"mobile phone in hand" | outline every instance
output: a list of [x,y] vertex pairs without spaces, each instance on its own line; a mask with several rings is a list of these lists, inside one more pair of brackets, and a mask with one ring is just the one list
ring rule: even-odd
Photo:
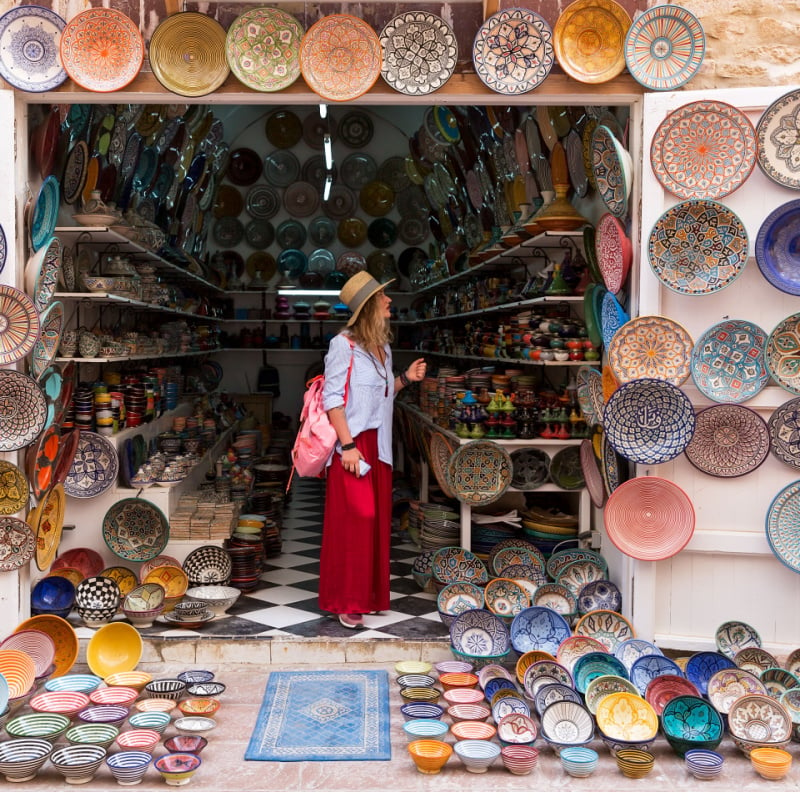
[[359,462],[359,476],[362,477],[366,475],[371,469],[371,465],[362,459]]

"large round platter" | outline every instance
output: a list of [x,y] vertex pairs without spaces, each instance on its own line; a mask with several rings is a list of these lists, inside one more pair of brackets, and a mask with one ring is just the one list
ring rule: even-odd
[[800,480],[785,487],[773,500],[767,512],[766,519],[766,532],[768,542],[776,557],[788,567],[794,571],[800,573]]
[[489,17],[479,29],[473,43],[472,59],[477,76],[493,91],[508,95],[522,94],[530,91],[540,84],[549,74],[554,62],[553,35],[551,27],[543,17],[532,11],[522,8],[509,8],[498,12]]
[[447,473],[448,481],[457,499],[469,505],[478,506],[489,504],[503,495],[510,485],[513,473],[512,459],[505,449],[490,441],[483,440],[468,443],[461,446],[453,453],[448,464]]
[[159,82],[168,90],[187,97],[197,97],[211,93],[223,84],[230,71],[225,51],[226,35],[225,29],[213,18],[205,14],[188,11],[173,14],[162,21],[153,32],[149,45],[149,59],[152,70]]
[[233,73],[243,84],[258,91],[268,92],[279,91],[291,85],[300,76],[299,50],[304,31],[302,26],[294,16],[279,8],[260,7],[246,11],[236,18],[228,29],[225,47],[228,62]]
[[380,40],[370,25],[356,17],[344,14],[332,14],[322,18],[307,31],[300,45],[300,65],[302,74],[308,86],[322,98],[334,101],[352,100],[366,93],[374,84],[381,72],[382,56]]
[[726,320],[711,327],[698,338],[693,349],[691,365],[692,377],[698,389],[711,400],[721,403],[742,402],[755,396],[766,384],[769,378],[765,360],[766,332],[753,323],[742,320]]
[[40,333],[40,320],[34,304],[25,293],[9,285],[0,285],[0,365],[12,364],[19,361],[32,352]]
[[51,238],[55,229],[60,203],[60,187],[58,181],[52,174],[45,179],[40,188],[32,212],[30,226],[31,246],[34,251],[40,250]]
[[396,16],[385,25],[379,37],[383,52],[383,58],[381,74],[386,83],[398,92],[409,95],[427,95],[442,87],[450,78],[456,67],[458,52],[458,44],[453,30],[440,16],[426,11],[407,11]]
[[613,448],[621,455],[636,463],[645,464],[658,464],[671,460],[684,451],[692,437],[695,426],[695,418],[691,401],[679,388],[661,379],[637,379],[620,386],[609,399],[604,412],[603,423],[607,437]]
[[612,0],[575,0],[562,11],[556,23],[554,31],[554,45],[558,63],[566,73],[577,81],[594,84],[609,81],[621,73],[625,67],[625,39],[631,24],[631,18],[622,6]]
[[122,12],[109,8],[97,7],[81,12],[69,20],[62,33],[60,43],[60,56],[65,69],[70,78],[81,87],[90,91],[109,92],[124,88],[137,76],[143,63],[145,51],[142,35],[134,22]]
[[35,555],[37,567],[42,571],[47,571],[53,563],[61,538],[65,507],[65,496],[62,484],[56,484],[34,509],[29,513],[28,521],[36,537],[36,551]]
[[663,478],[646,476],[633,478],[618,487],[609,498],[604,509],[604,520],[609,537],[615,546],[626,555],[642,560],[653,561],[668,558],[681,551],[688,543],[693,535],[695,524],[695,513],[691,500],[677,484]]
[[599,268],[605,285],[609,292],[616,295],[621,291],[625,283],[632,260],[632,246],[619,219],[610,213],[606,213],[599,220],[595,234],[595,250]]
[[533,606],[522,611],[514,617],[510,627],[511,642],[514,649],[521,653],[537,650],[543,650],[555,656],[561,643],[570,636],[571,632],[569,624],[559,613],[545,606]]
[[27,504],[29,496],[29,489],[27,479],[24,473],[9,461],[0,461],[0,514],[9,515],[17,513]]
[[792,467],[800,469],[800,398],[795,398],[783,404],[773,412],[768,421],[768,427],[771,451],[779,460]]
[[11,516],[1,516],[0,521],[0,572],[7,571],[13,571],[19,569],[30,561],[35,551],[36,543],[36,537],[33,531],[25,521]]
[[[47,414],[47,399],[36,381],[20,372],[12,370],[0,370],[0,404],[3,408],[3,413],[0,417],[0,451],[6,452],[20,449],[32,443],[42,431]],[[12,287],[2,287],[8,289]]]
[[440,432],[436,431],[432,434],[429,448],[431,456],[432,468],[438,484],[440,488],[445,495],[451,498],[455,496],[452,488],[449,484],[447,476],[447,469],[449,461],[455,451],[457,445],[453,439]]
[[793,200],[782,205],[772,212],[761,225],[756,239],[755,250],[756,261],[764,278],[777,289],[791,295],[800,295],[800,258],[798,254],[797,230],[800,219],[800,200]]
[[730,404],[713,405],[697,413],[694,436],[685,451],[686,458],[699,470],[715,477],[736,477],[747,474],[762,464],[770,451],[770,438],[766,423],[760,415],[745,406]]
[[592,173],[595,185],[605,205],[610,213],[619,218],[624,218],[627,213],[631,182],[630,165],[626,163],[626,153],[611,131],[606,125],[598,124],[592,135],[590,153]]
[[692,13],[678,5],[665,2],[644,11],[636,17],[626,36],[624,52],[626,64],[631,75],[646,88],[658,91],[674,90],[684,85],[697,73],[703,61],[705,50],[705,37],[701,23]]
[[768,337],[765,351],[766,364],[770,374],[782,387],[795,394],[800,394],[800,314],[794,314],[781,321],[773,330]]
[[55,301],[47,307],[41,317],[41,333],[31,353],[31,372],[34,378],[38,379],[56,357],[64,322],[64,309],[61,301]]
[[711,200],[687,200],[667,210],[655,223],[648,240],[648,255],[651,268],[662,283],[677,293],[694,296],[711,294],[725,288],[735,280],[744,268],[748,254],[748,237],[746,229],[737,215],[724,205]]
[[157,556],[164,550],[169,538],[169,525],[164,515],[159,508],[152,503],[138,498],[127,498],[117,502],[107,511],[103,520],[102,528],[104,541],[111,551],[120,557],[129,561],[140,562],[148,561]]
[[13,87],[28,92],[44,92],[55,88],[64,82],[68,76],[59,59],[59,41],[66,22],[60,16],[48,8],[31,5],[22,5],[8,10],[0,18],[0,76]]
[[670,113],[659,125],[651,144],[650,161],[656,177],[666,190],[683,199],[709,200],[724,197],[739,188],[750,175],[755,164],[757,152],[755,131],[748,117],[734,106],[718,101],[704,100],[687,104]]
[[797,168],[796,157],[796,144],[800,135],[800,123],[797,118],[800,107],[800,90],[792,90],[774,101],[763,113],[756,126],[756,133],[758,145],[758,163],[763,172],[776,183],[794,189],[800,189],[800,172]]
[[116,484],[119,466],[119,461],[116,449],[107,437],[83,429],[80,434],[76,452],[69,471],[64,481],[64,490],[68,496],[76,498],[89,498],[98,496]]
[[630,320],[616,332],[608,349],[608,361],[618,381],[622,383],[641,378],[658,378],[677,386],[683,383],[689,377],[691,356],[693,344],[690,334],[678,323],[667,318],[658,316],[642,316]]

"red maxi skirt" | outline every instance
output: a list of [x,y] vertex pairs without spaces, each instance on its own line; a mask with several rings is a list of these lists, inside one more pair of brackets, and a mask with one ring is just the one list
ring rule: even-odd
[[337,453],[328,469],[319,578],[319,606],[323,610],[337,614],[362,614],[389,608],[389,598],[392,468],[378,459],[377,433],[374,429],[365,431],[354,438],[363,459],[373,467],[363,478],[345,470]]

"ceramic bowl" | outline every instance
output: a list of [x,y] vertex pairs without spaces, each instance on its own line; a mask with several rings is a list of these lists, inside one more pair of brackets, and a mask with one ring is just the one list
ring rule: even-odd
[[169,724],[171,719],[170,714],[163,712],[138,712],[130,717],[128,721],[130,726],[133,728],[156,731],[161,735]]
[[99,677],[94,675],[74,674],[70,674],[48,680],[44,687],[46,691],[72,691],[76,692],[89,693],[95,689],[103,680]]
[[106,748],[96,745],[79,744],[66,746],[52,753],[49,759],[54,767],[65,779],[68,784],[84,784],[91,781],[99,767],[103,762],[106,756]]
[[661,720],[662,731],[670,745],[679,755],[683,755],[689,750],[699,748],[710,750],[716,750],[723,738],[725,727],[721,716],[708,701],[692,696],[679,696],[669,701],[662,711]]
[[750,753],[750,759],[754,769],[762,777],[769,780],[781,780],[789,773],[792,763],[792,756],[787,752],[783,750],[769,747],[754,748]]
[[539,752],[536,748],[526,745],[519,745],[513,744],[502,747],[501,754],[501,759],[503,764],[509,772],[515,775],[527,775],[534,769],[538,761]]
[[440,720],[411,720],[404,723],[403,729],[409,742],[421,739],[435,740],[444,741],[445,736],[449,730],[448,724]]
[[136,611],[123,606],[123,612],[125,616],[132,625],[137,628],[142,629],[150,628],[158,617],[160,617],[165,611],[165,605],[163,604],[154,609],[145,611]]
[[125,751],[139,751],[151,753],[160,740],[161,736],[160,732],[156,730],[140,729],[130,729],[119,734],[116,739],[116,745]]
[[487,698],[480,689],[472,688],[455,688],[444,692],[443,698],[449,705],[460,704],[474,704],[481,703]]
[[62,617],[66,617],[73,607],[75,600],[75,587],[73,583],[64,577],[56,576],[50,576],[42,579],[36,583],[31,592],[31,608],[33,614],[52,614]]
[[190,735],[183,734],[167,738],[163,743],[164,747],[171,753],[180,752],[189,753],[197,755],[206,747],[208,741],[205,737],[198,735]]
[[140,784],[149,767],[153,760],[152,754],[144,751],[122,751],[106,756],[106,763],[112,775],[120,786],[130,786]]
[[72,718],[89,705],[90,697],[81,692],[67,691],[55,691],[38,694],[32,697],[29,704],[32,711],[57,713]]
[[75,589],[75,604],[78,608],[98,610],[107,610],[112,609],[116,611],[121,601],[121,595],[118,584],[111,578],[97,575],[87,578],[80,582]]
[[75,605],[74,609],[86,627],[95,628],[99,628],[111,622],[114,618],[117,612],[116,608],[93,609]]
[[184,700],[178,703],[178,710],[185,716],[194,716],[213,717],[217,712],[221,706],[220,701],[215,698],[209,697],[192,697]]
[[478,683],[478,679],[476,675],[470,672],[457,672],[455,673],[444,673],[439,675],[439,680],[445,691],[453,689],[474,688]]
[[753,740],[738,736],[731,732],[730,736],[737,748],[749,756],[754,749],[767,747],[784,750],[791,744],[791,737],[781,740],[768,741],[758,740]]
[[17,738],[44,739],[55,742],[70,725],[70,719],[67,715],[45,712],[37,712],[14,717],[7,722],[5,729],[10,736]]
[[403,716],[406,720],[419,719],[441,719],[445,709],[440,705],[431,703],[415,702],[410,702],[402,705],[400,709]]
[[181,786],[189,783],[202,762],[198,756],[187,753],[171,753],[157,758],[153,765],[168,785]]
[[620,771],[628,778],[636,779],[644,777],[652,770],[655,760],[655,756],[651,753],[635,749],[622,749],[615,752],[615,757]]
[[457,740],[464,740],[468,739],[479,740],[490,740],[496,735],[497,731],[496,727],[486,722],[471,720],[454,723],[451,727],[450,731]]
[[206,601],[188,600],[184,600],[178,603],[174,606],[173,613],[179,618],[186,621],[190,621],[204,619],[207,615],[210,607]]
[[436,680],[432,675],[419,675],[413,674],[411,675],[400,675],[396,677],[396,682],[402,689],[415,687],[420,688],[424,688],[431,687],[435,684]]
[[199,716],[189,716],[187,717],[181,717],[174,720],[173,725],[176,730],[182,733],[197,734],[202,734],[207,738],[216,727],[217,723],[212,718]]
[[141,658],[143,647],[141,636],[132,626],[125,622],[113,622],[106,625],[96,632],[89,641],[86,652],[87,663],[91,671],[102,678],[121,671],[133,670],[139,662]]
[[475,584],[465,581],[457,581],[444,586],[437,595],[437,609],[443,622],[449,625],[458,614],[464,611],[472,609],[482,609],[485,605],[485,599],[484,590]]
[[559,755],[562,766],[565,772],[573,777],[587,777],[592,774],[595,770],[599,760],[599,755],[595,750],[585,747],[566,747],[561,750]]
[[130,592],[126,596],[123,601],[123,612],[143,613],[155,610],[163,606],[165,595],[165,590],[163,586],[159,584],[146,582],[136,587]]
[[193,697],[218,697],[225,691],[226,685],[220,682],[212,681],[207,682],[187,684],[187,693]]
[[14,739],[0,742],[0,771],[5,777],[7,781],[16,783],[31,780],[49,757],[53,749],[53,743],[45,739]]
[[400,694],[404,701],[409,702],[419,701],[424,702],[437,702],[442,695],[441,690],[434,687],[406,687],[401,689]]
[[721,773],[724,762],[724,757],[720,754],[713,751],[702,749],[694,749],[686,752],[684,758],[687,771],[697,779],[702,780],[712,780],[717,778]]
[[78,713],[78,717],[82,722],[97,723],[121,724],[129,715],[129,709],[124,706],[107,706],[91,706]]
[[126,671],[122,672],[114,673],[105,678],[106,685],[110,687],[126,687],[140,692],[153,678],[151,674],[143,671]]
[[455,661],[446,660],[435,663],[434,667],[440,676],[447,673],[468,673],[473,671],[473,667],[470,663],[462,661]]
[[500,745],[491,741],[475,739],[462,739],[455,743],[453,750],[462,762],[468,772],[478,774],[487,772],[489,768],[501,754]]
[[177,701],[180,699],[186,689],[187,685],[185,681],[174,678],[154,679],[145,685],[144,690],[147,697],[154,697],[170,699]]
[[782,742],[791,738],[792,728],[791,716],[783,705],[772,697],[757,695],[744,695],[733,702],[728,711],[727,723],[731,734],[744,742],[757,740],[762,746],[769,747],[781,746]]
[[484,721],[491,715],[491,711],[484,705],[475,703],[465,703],[463,704],[454,704],[449,706],[447,712],[454,722],[469,721]]
[[115,725],[100,723],[84,723],[69,728],[65,733],[65,737],[70,743],[77,744],[92,744],[107,748],[113,743],[119,733],[119,729]]
[[187,670],[180,673],[176,676],[178,680],[183,680],[189,687],[193,684],[210,682],[214,680],[215,674],[208,670],[201,670]]
[[138,691],[134,688],[123,686],[107,686],[99,688],[92,692],[88,699],[97,706],[107,705],[105,706],[116,705],[130,707],[138,696]]
[[139,712],[159,711],[169,713],[177,707],[177,703],[173,700],[165,698],[145,698],[134,703],[134,708]]
[[414,661],[409,660],[396,662],[394,666],[398,675],[421,674],[426,675],[430,673],[432,666],[429,662],[421,661]]
[[588,710],[583,706],[567,701],[557,701],[546,708],[541,717],[541,734],[550,745],[557,751],[569,746],[583,746],[592,741],[594,734],[594,723]]
[[425,774],[438,774],[453,753],[453,747],[444,741],[424,739],[408,742],[407,749],[419,772]]

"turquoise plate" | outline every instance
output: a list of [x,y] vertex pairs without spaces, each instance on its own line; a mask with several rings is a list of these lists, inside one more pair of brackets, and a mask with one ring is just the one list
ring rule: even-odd
[[52,236],[54,232],[59,208],[60,196],[60,188],[58,180],[53,175],[49,175],[42,184],[32,213],[31,230],[31,243],[33,251],[38,251]]

